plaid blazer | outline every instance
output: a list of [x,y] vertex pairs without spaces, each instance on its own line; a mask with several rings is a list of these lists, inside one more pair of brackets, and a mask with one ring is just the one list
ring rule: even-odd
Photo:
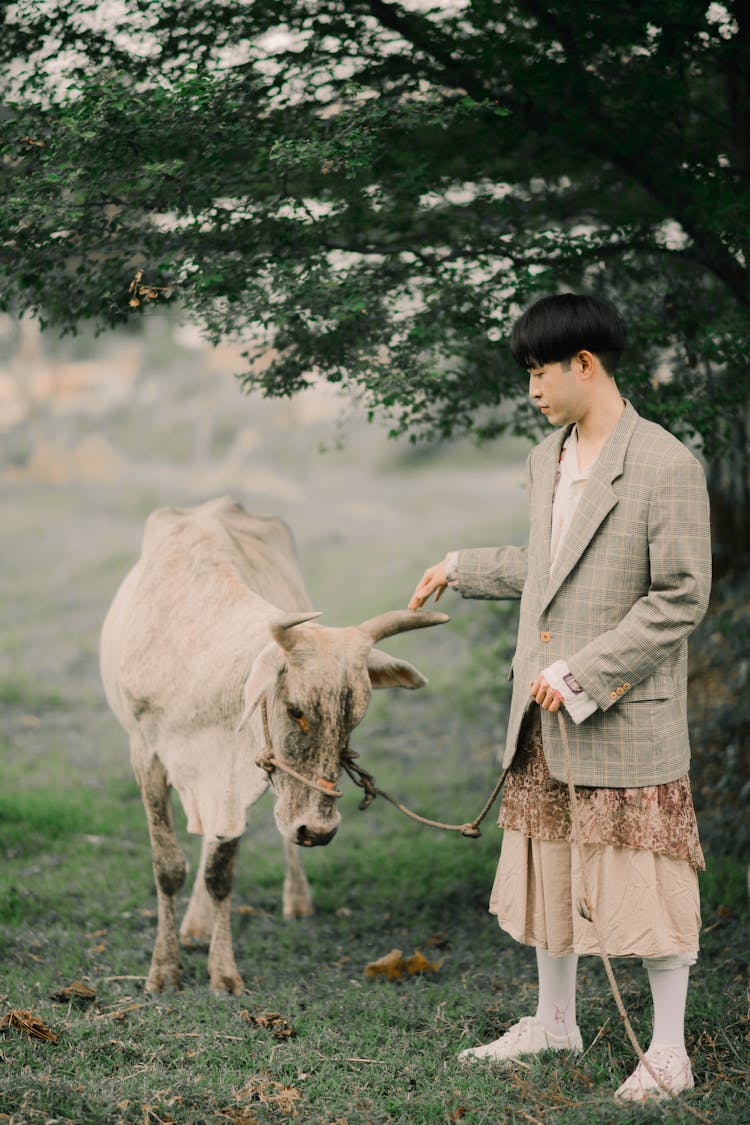
[[[509,765],[516,751],[522,720],[529,705],[529,683],[556,659],[566,659],[576,679],[598,704],[598,710],[581,724],[567,723],[575,784],[624,788],[656,784],[676,779],[688,771],[690,754],[687,721],[687,637],[704,616],[710,591],[711,565],[708,499],[703,469],[683,444],[659,426],[642,418],[628,405],[595,462],[552,572],[550,568],[551,519],[554,484],[561,448],[570,428],[556,431],[533,450],[528,459],[530,530],[528,547],[463,549],[458,556],[457,588],[464,598],[521,598],[517,645],[510,673],[514,683],[503,765]],[[542,711],[544,753],[553,778],[566,780],[557,716]]]

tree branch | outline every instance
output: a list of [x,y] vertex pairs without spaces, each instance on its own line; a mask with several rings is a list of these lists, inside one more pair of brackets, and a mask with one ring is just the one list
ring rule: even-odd
[[475,71],[462,65],[455,57],[451,40],[440,34],[426,18],[380,0],[366,0],[367,6],[374,17],[382,26],[398,33],[408,42],[441,66],[443,84],[464,90],[479,102],[487,98],[494,101],[498,100],[498,95],[479,80]]

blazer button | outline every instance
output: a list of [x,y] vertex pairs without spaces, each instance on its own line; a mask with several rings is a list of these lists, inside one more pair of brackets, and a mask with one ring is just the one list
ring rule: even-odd
[[551,638],[551,633],[547,631],[542,631],[540,634],[540,638],[542,642],[546,643],[550,642]]
[[627,691],[631,688],[631,684],[627,681],[622,684],[623,691]]
[[619,697],[618,696],[616,691],[612,691],[611,693],[610,691],[610,698],[611,700],[615,700]]
[[624,686],[619,686],[616,690],[616,694],[619,698],[624,692]]

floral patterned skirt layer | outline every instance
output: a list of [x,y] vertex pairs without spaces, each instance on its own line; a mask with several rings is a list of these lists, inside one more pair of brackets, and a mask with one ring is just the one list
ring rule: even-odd
[[[705,867],[687,776],[665,784],[631,789],[576,787],[586,878],[608,956],[654,957],[697,952],[700,915],[697,870]],[[578,848],[572,845],[568,786],[550,777],[543,751],[539,709],[533,706],[521,737],[521,744],[507,778],[499,822],[504,829],[502,848],[489,908],[497,916],[499,925],[518,941],[545,949],[553,955],[602,953],[593,926],[578,909],[585,896]]]

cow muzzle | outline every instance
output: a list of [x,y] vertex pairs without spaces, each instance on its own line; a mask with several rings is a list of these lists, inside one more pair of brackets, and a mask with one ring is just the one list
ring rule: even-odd
[[299,846],[306,847],[324,846],[328,844],[336,834],[337,826],[327,830],[320,830],[312,829],[305,825],[302,825],[297,828],[296,835],[296,842]]

